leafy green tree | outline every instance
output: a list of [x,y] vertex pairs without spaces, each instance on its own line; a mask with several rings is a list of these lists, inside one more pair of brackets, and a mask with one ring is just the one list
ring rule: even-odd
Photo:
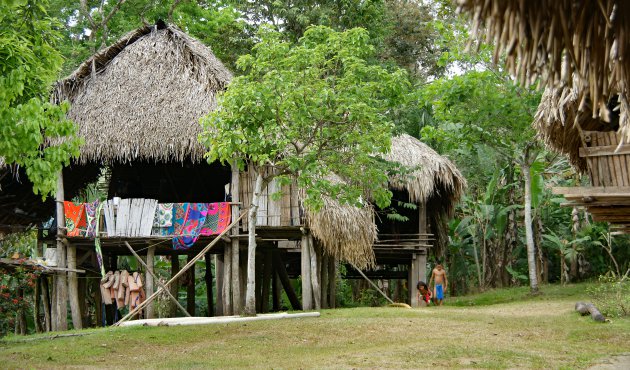
[[[272,178],[278,177],[283,184],[293,177],[306,194],[305,205],[316,210],[323,205],[322,193],[351,205],[362,206],[365,199],[371,199],[380,207],[388,206],[391,196],[383,163],[376,155],[388,151],[393,125],[388,113],[400,100],[407,87],[406,74],[401,69],[391,73],[381,67],[365,62],[374,53],[367,31],[359,28],[338,32],[322,25],[308,29],[296,45],[285,41],[280,33],[266,28],[259,33],[260,42],[253,48],[253,54],[239,58],[238,66],[248,73],[233,80],[226,93],[219,98],[219,108],[201,121],[206,131],[201,139],[209,147],[208,160],[236,161],[241,168],[249,164],[257,174],[249,216],[249,237],[247,286],[245,314],[255,314],[255,228],[260,192]],[[263,176],[264,168],[271,168],[270,175]]]
[[[46,2],[37,0],[0,1],[0,122],[0,157],[5,165],[25,168],[28,177],[34,185],[33,192],[46,196],[56,188],[56,179],[63,166],[68,164],[72,155],[77,157],[80,141],[73,137],[77,127],[65,117],[66,106],[57,106],[49,102],[50,87],[55,80],[63,61],[61,56],[55,47],[61,35],[56,30],[57,22],[49,17],[45,10]],[[9,171],[5,166],[1,171]]]

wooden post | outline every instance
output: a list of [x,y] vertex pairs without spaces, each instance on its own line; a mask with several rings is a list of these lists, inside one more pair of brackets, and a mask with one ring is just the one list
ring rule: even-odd
[[302,305],[304,310],[312,310],[313,308],[311,274],[311,263],[309,243],[308,235],[303,233],[301,241],[301,275],[302,297]]
[[91,320],[88,307],[88,298],[87,300],[88,292],[88,284],[89,280],[87,279],[88,273],[86,272],[84,276],[78,280],[78,292],[79,310],[80,308],[82,327],[87,328],[91,326]]
[[276,263],[275,264],[275,260],[272,264],[272,309],[275,313],[280,310],[280,302],[281,300],[279,282]]
[[[88,284],[92,286],[92,291],[94,295],[94,303],[95,326],[98,327],[102,325],[103,312],[102,297],[100,287],[102,277],[100,273],[92,275],[94,278],[90,280],[90,284]],[[96,253],[91,253],[91,264],[95,269],[100,271],[98,267],[99,266]],[[101,262],[105,263],[104,261]]]
[[[60,171],[57,180],[56,203],[57,235],[57,239],[56,243],[57,249],[57,267],[66,268],[66,247],[62,240],[65,235],[65,231],[64,196],[63,171]],[[55,314],[53,320],[53,330],[58,331],[67,330],[67,312],[68,290],[66,272],[61,271],[56,275],[55,302]]]
[[418,307],[417,282],[418,284],[420,273],[420,260],[419,255],[414,253],[410,262],[409,271],[409,279],[408,286],[409,302],[412,307]]
[[285,291],[293,309],[301,311],[302,307],[296,294],[292,286],[285,267],[284,262],[283,262],[279,251],[273,251],[273,260],[277,268],[276,271]]
[[262,312],[262,289],[263,283],[262,285],[263,273],[263,262],[260,256],[261,252],[257,252],[257,257],[255,260],[255,289],[256,287],[255,296],[255,302],[256,312]]
[[48,332],[52,331],[51,308],[50,294],[48,278],[46,275],[41,277],[42,289],[43,297],[42,295],[45,324],[44,330]]
[[223,257],[224,259],[223,253],[219,255],[215,255],[215,263],[216,285],[216,291],[217,289],[216,298],[217,296],[216,305],[216,310],[215,314],[218,316],[222,316],[225,315],[223,309],[223,287],[224,267],[223,269],[224,264]]
[[318,310],[321,309],[321,292],[319,280],[319,268],[318,253],[315,248],[314,241],[312,236],[309,232],[308,239],[309,251],[311,271],[311,276],[312,292],[314,300],[314,309]]
[[329,291],[330,293],[328,275],[329,269],[328,264],[329,266],[329,257],[326,253],[322,253],[321,266],[320,264],[321,278],[321,308],[325,309],[329,307],[328,301]]
[[[152,246],[148,248],[146,256],[147,272],[145,275],[145,288],[146,296],[151,296],[154,292],[154,284],[155,284],[153,276],[154,272],[154,261],[156,246]],[[149,303],[145,310],[146,318],[151,319],[155,318],[155,307],[153,303]]]
[[[231,229],[231,285],[232,309],[235,314],[239,314],[242,312],[240,280],[240,242],[237,236],[240,232],[240,224],[238,223]],[[231,164],[231,188],[230,190],[232,202],[232,221],[238,218],[240,214],[240,208],[238,204],[240,201],[240,173],[235,160]]]
[[[171,256],[171,278],[177,275],[180,270],[179,257],[176,253]],[[170,285],[171,294],[177,301],[179,297],[179,289],[180,285],[177,280]],[[174,317],[177,311],[177,307],[175,303],[171,301],[169,312],[169,317]]]
[[264,257],[263,276],[262,283],[261,306],[261,311],[264,313],[269,312],[269,294],[271,289],[272,271],[272,251],[267,249],[268,250],[264,250]]
[[36,283],[34,291],[34,308],[33,312],[34,316],[35,329],[38,334],[44,331],[42,323],[40,319],[41,311],[40,307],[41,305],[41,281],[42,277],[38,276],[36,279]]
[[205,257],[206,269],[204,279],[205,279],[207,300],[207,316],[211,317],[215,316],[213,294],[213,285],[212,262],[212,256],[210,253],[206,253]]
[[231,285],[232,271],[232,253],[231,244],[224,243],[224,259],[223,270],[224,274],[223,281],[223,315],[232,315],[233,313]]
[[[68,288],[69,300],[71,311],[72,321],[74,329],[83,329],[79,299],[78,278],[76,272],[68,271]],[[75,246],[67,242],[67,268],[76,270],[77,266],[76,251],[76,246]]]
[[[195,265],[188,270],[189,274],[189,278],[187,288],[187,311],[191,316],[195,316],[195,306],[196,308],[195,295],[196,291],[195,286]],[[195,256],[188,255],[187,261],[190,262]]]
[[337,269],[337,265],[335,257],[331,256],[329,259],[328,269],[329,301],[329,308],[336,308],[336,285]]

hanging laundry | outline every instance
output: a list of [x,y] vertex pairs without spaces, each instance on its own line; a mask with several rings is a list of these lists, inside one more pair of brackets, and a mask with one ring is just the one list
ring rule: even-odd
[[85,209],[86,221],[86,226],[85,237],[95,237],[96,235],[98,212],[100,209],[100,201],[96,200],[96,201],[84,204]]
[[208,210],[208,207],[206,203],[187,203],[186,212],[182,225],[177,234],[177,225],[175,230],[176,234],[174,235],[181,235],[173,238],[173,248],[177,250],[184,250],[189,248],[197,241],[201,229],[205,221]]
[[172,228],[169,235],[173,235],[177,236],[182,234],[182,230],[184,226],[190,203],[174,203],[173,208],[173,223]]
[[86,220],[85,215],[85,204],[76,204],[69,201],[64,201],[64,212],[65,220],[67,231],[67,236],[72,237],[81,236],[85,235]]
[[152,231],[151,235],[162,236],[167,236],[172,235],[173,229],[173,220],[174,216],[173,213],[174,203],[162,203],[157,206],[154,218]]
[[224,231],[231,221],[231,208],[229,202],[221,202],[219,203],[209,203],[207,215],[204,223],[200,231],[200,235],[217,235]]

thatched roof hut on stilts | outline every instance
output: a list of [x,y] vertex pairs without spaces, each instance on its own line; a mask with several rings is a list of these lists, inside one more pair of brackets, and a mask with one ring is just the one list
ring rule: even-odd
[[494,60],[498,61],[500,55],[505,54],[507,69],[524,85],[537,83],[546,88],[534,122],[540,136],[550,148],[566,155],[577,170],[590,176],[592,187],[556,188],[554,192],[564,195],[570,207],[586,207],[595,220],[609,222],[621,232],[630,232],[630,144],[630,65],[628,61],[630,57],[630,3],[622,0],[550,0],[534,2],[511,0],[459,0],[459,9],[469,13],[473,21],[473,34],[495,43]]

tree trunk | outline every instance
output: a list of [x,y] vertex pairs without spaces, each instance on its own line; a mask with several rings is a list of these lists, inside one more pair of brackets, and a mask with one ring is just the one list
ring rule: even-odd
[[252,316],[256,314],[256,276],[255,272],[256,238],[256,228],[257,214],[259,206],[260,195],[262,191],[263,178],[261,171],[258,171],[254,189],[254,193],[252,199],[251,207],[249,211],[248,230],[248,254],[247,277],[246,299],[245,302],[244,314]]
[[313,299],[314,305],[314,309],[318,310],[321,309],[321,293],[319,281],[319,270],[318,265],[321,263],[318,260],[318,254],[315,248],[314,242],[312,234],[308,234],[308,241],[309,249],[311,272],[311,280]]
[[302,306],[304,310],[312,310],[313,306],[311,276],[311,269],[310,250],[308,240],[308,236],[305,234],[303,234],[301,240],[301,275],[302,297]]
[[539,289],[538,286],[538,275],[536,269],[536,253],[533,236],[532,219],[531,185],[530,167],[529,160],[529,151],[527,148],[522,165],[522,169],[525,185],[524,208],[526,243],[529,269],[530,289],[531,293],[537,293]]

